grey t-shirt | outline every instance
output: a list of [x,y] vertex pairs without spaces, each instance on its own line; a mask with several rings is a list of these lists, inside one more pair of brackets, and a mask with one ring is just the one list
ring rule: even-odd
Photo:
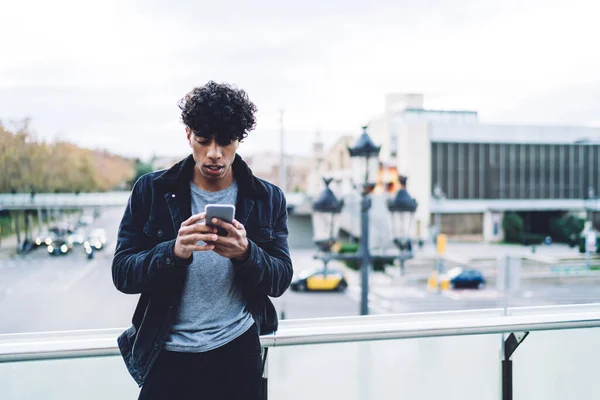
[[[235,280],[234,267],[229,259],[221,256],[212,251],[193,252],[193,261],[188,267],[180,306],[165,343],[165,350],[183,352],[205,352],[220,347],[237,338],[249,329],[254,322],[250,313],[245,310],[245,303],[239,281]],[[206,204],[236,204],[238,185],[236,181],[226,189],[216,192],[207,192],[190,183],[192,215],[203,212]]]

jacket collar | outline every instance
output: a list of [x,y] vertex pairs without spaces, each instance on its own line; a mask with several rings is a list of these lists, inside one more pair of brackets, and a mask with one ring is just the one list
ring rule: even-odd
[[[237,153],[232,166],[234,177],[238,185],[239,190],[244,194],[251,197],[259,198],[268,196],[268,192],[264,184],[254,176],[251,170],[242,158]],[[174,165],[155,178],[156,183],[166,188],[173,189],[186,185],[191,181],[195,165],[195,161],[192,154]]]

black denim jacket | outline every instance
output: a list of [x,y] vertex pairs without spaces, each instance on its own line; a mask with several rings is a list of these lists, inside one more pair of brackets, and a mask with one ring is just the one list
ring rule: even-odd
[[[141,295],[132,320],[132,326],[118,338],[118,345],[130,373],[137,383],[142,386],[152,365],[163,346],[181,297],[186,268],[191,261],[182,260],[174,256],[174,243],[181,223],[191,216],[191,195],[189,186],[195,163],[191,155],[165,171],[153,172],[140,178],[134,186],[118,231],[117,243],[112,265],[113,282],[117,289],[124,293]],[[257,324],[260,334],[267,334],[276,331],[278,322],[276,311],[268,296],[275,297],[281,296],[289,286],[293,273],[288,244],[287,213],[285,197],[279,188],[254,176],[244,161],[237,155],[233,164],[233,173],[238,185],[238,193],[235,218],[246,228],[250,249],[249,259],[244,262],[233,261],[237,279],[241,282],[248,309]]]

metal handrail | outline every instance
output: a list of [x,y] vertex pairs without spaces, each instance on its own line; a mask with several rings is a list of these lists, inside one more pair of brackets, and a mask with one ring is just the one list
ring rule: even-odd
[[[470,335],[499,334],[514,332],[593,328],[600,327],[600,303],[573,310],[571,306],[561,306],[546,308],[543,314],[527,314],[527,308],[517,309],[521,315],[501,315],[504,309],[443,313],[400,314],[381,316],[299,320],[283,323],[277,333],[260,336],[262,347],[272,347],[366,341]],[[44,333],[0,335],[0,362],[10,362],[30,360],[72,358],[119,355],[115,339],[124,329],[54,332],[45,336]],[[553,308],[556,312],[548,313]]]
[[536,316],[511,316],[450,320],[411,322],[406,323],[394,322],[378,324],[357,324],[353,326],[308,328],[298,328],[279,331],[273,336],[260,341],[268,346],[283,346],[334,343],[383,340],[453,336],[493,334],[498,334],[514,332],[556,330],[590,328],[600,327],[600,312],[590,312],[573,314],[556,314]]

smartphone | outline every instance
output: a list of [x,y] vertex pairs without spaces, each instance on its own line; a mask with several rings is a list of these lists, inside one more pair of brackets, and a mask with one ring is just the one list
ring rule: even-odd
[[[227,204],[209,204],[205,206],[206,219],[205,220],[207,226],[214,226],[211,222],[213,218],[216,218],[229,223],[233,223],[235,212],[235,206]],[[217,226],[217,236],[225,236],[229,233],[223,228]]]

